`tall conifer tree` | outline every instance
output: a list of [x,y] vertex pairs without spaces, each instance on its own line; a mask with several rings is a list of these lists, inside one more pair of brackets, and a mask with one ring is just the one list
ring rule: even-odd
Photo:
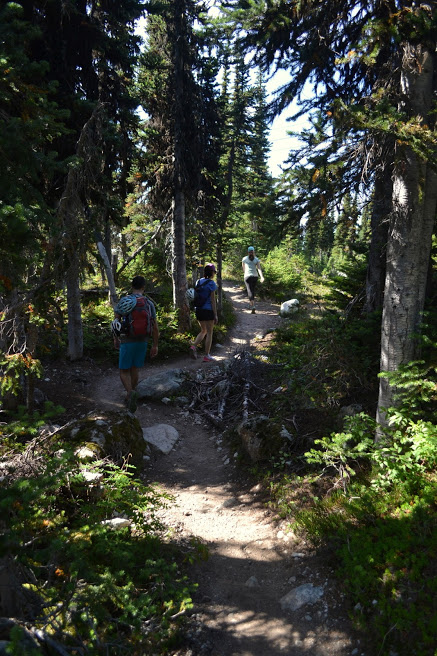
[[[382,333],[381,369],[391,371],[418,355],[418,342],[412,339],[420,326],[436,203],[434,114],[432,101],[436,90],[435,62],[437,2],[419,5],[414,2],[379,1],[358,3],[343,0],[303,3],[278,0],[278,3],[235,3],[238,21],[246,8],[245,26],[249,44],[258,46],[258,60],[268,67],[273,65],[290,70],[291,82],[279,91],[276,107],[280,110],[302,91],[305,81],[313,84],[315,95],[302,102],[303,110],[318,108],[331,113],[335,131],[339,127],[345,137],[356,134],[356,161],[360,162],[360,169],[353,167],[356,173],[372,173],[380,163],[387,172],[394,157],[394,182],[391,208],[383,220],[389,219]],[[393,389],[384,378],[380,387],[378,418],[384,423],[384,409],[394,402]],[[393,149],[383,148],[388,142],[394,136]]]

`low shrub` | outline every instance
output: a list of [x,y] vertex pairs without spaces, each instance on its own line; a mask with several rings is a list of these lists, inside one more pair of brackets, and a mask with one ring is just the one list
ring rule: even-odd
[[[9,516],[8,530],[1,533],[0,544],[3,562],[8,562],[10,574],[19,584],[16,594],[25,600],[20,618],[18,608],[10,609],[16,620],[24,625],[30,618],[39,641],[60,653],[67,651],[92,654],[125,654],[163,653],[175,641],[185,610],[191,607],[191,588],[185,575],[182,555],[164,539],[164,528],[157,518],[158,510],[173,500],[169,496],[135,478],[130,465],[119,467],[108,461],[83,464],[65,446],[52,455],[45,453],[44,441],[33,440],[24,455],[9,459],[8,469],[11,475],[0,486],[0,509]],[[126,527],[115,529],[109,521],[118,516]],[[89,476],[100,481],[89,483]]]

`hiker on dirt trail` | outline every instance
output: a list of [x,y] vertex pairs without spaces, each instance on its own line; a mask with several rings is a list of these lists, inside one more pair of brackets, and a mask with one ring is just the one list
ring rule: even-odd
[[150,353],[151,358],[157,357],[159,332],[156,317],[156,310],[152,301],[143,295],[146,283],[144,276],[135,276],[132,281],[132,293],[121,298],[114,310],[116,317],[112,323],[112,330],[115,348],[119,349],[119,371],[121,381],[126,391],[126,403],[130,412],[135,412],[137,405],[137,396],[136,389],[139,378],[139,369],[144,365],[149,338],[152,337],[153,341]]
[[213,278],[216,272],[215,264],[210,263],[205,265],[204,270],[204,277],[197,281],[195,289],[195,314],[201,329],[199,333],[190,347],[190,355],[193,359],[197,359],[197,347],[205,338],[205,354],[203,358],[203,362],[209,362],[214,361],[214,357],[210,355],[213,333],[214,324],[218,322],[215,292],[217,290],[217,286]]
[[248,249],[248,255],[242,259],[242,265],[244,276],[244,281],[246,286],[249,302],[249,308],[254,315],[255,311],[255,306],[254,302],[256,285],[259,277],[261,283],[265,281],[262,273],[260,260],[255,255],[255,250],[253,246],[249,246]]

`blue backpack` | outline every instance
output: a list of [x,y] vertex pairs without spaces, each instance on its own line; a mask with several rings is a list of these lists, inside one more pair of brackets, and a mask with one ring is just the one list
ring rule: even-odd
[[207,279],[202,282],[197,281],[194,289],[195,290],[194,299],[194,308],[198,309],[202,308],[210,296],[211,290],[208,288],[206,286],[210,279]]

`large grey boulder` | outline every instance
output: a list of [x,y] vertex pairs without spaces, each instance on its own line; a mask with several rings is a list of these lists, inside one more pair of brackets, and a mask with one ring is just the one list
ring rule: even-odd
[[165,397],[171,396],[176,394],[180,394],[187,375],[183,369],[172,369],[149,376],[139,382],[136,388],[137,394],[139,399],[159,400]]

